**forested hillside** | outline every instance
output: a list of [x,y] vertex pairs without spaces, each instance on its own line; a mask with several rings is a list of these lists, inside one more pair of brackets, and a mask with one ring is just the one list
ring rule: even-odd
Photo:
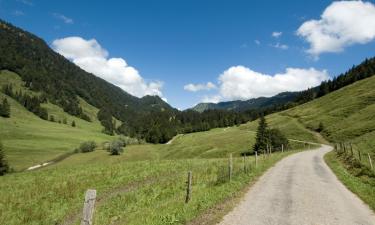
[[269,108],[273,106],[282,105],[294,101],[299,94],[298,92],[285,92],[276,95],[272,97],[262,97],[241,101],[242,100],[224,102],[214,103],[200,103],[193,107],[192,109],[199,112],[203,112],[207,110],[214,109],[229,110],[241,112],[251,110],[264,108]]

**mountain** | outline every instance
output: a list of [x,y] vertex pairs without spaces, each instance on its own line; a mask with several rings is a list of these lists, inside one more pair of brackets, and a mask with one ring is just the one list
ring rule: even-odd
[[262,97],[241,101],[242,100],[224,102],[214,103],[199,103],[191,109],[199,112],[203,112],[207,110],[213,109],[228,110],[236,111],[240,112],[248,110],[264,108],[285,104],[294,101],[298,96],[300,92],[284,92],[271,97]]

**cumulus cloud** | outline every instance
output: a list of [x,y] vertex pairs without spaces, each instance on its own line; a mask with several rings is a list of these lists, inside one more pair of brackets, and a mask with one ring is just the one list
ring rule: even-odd
[[310,54],[316,57],[325,52],[338,52],[343,51],[345,47],[356,44],[365,44],[375,39],[375,5],[369,2],[357,1],[337,1],[339,2],[334,2],[325,9],[319,20],[310,20],[303,23],[297,31],[297,35],[305,39],[310,44],[310,48],[306,51]]
[[[129,66],[123,58],[108,58],[108,52],[94,39],[87,40],[80,37],[69,37],[65,38],[59,39],[53,41],[52,46],[54,50],[70,60],[83,69],[121,88],[125,91],[135,96],[140,97],[147,95],[156,95],[163,97],[161,90],[163,85],[163,83],[159,81],[153,82],[146,82],[134,67]],[[164,97],[163,101],[167,101]]]
[[278,38],[279,37],[282,35],[282,32],[279,32],[276,31],[272,32],[272,37]]
[[206,91],[211,90],[217,88],[216,85],[211,82],[207,82],[206,84],[188,84],[184,86],[184,90],[191,91],[191,92],[195,92],[204,90]]
[[313,68],[306,69],[296,68],[288,68],[282,73],[271,75],[260,73],[243,66],[232,66],[221,74],[218,79],[219,85],[219,91],[217,94],[209,96],[204,96],[202,100],[204,102],[212,102],[236,100],[246,100],[258,97],[270,97],[282,92],[289,91],[299,91],[319,85],[323,81],[329,78],[327,71],[325,70],[320,71]]
[[62,14],[58,13],[53,13],[52,15],[56,18],[61,20],[65,23],[68,24],[72,24],[74,23],[73,19],[66,16]]

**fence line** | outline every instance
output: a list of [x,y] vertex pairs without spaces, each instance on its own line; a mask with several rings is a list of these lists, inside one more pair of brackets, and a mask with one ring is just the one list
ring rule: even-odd
[[[258,157],[258,153],[259,152],[255,151],[255,161],[247,160],[245,154],[242,160],[243,166],[241,170],[241,158],[239,158],[239,164],[237,172],[234,172],[233,161],[233,155],[229,153],[228,164],[228,176],[226,182],[231,182],[234,176],[240,174],[238,173],[248,174],[251,168],[253,163],[255,171],[261,163],[270,158],[268,157],[263,159],[259,161]],[[85,194],[85,197],[81,221],[80,225],[93,225],[93,222],[97,192],[93,189],[88,189]],[[186,192],[185,203],[187,204],[191,201],[192,197],[192,193],[193,179],[192,171],[188,171],[186,185]],[[261,155],[268,156],[272,156],[272,147],[267,145],[267,150]],[[283,147],[285,145],[281,145],[281,154],[288,149]],[[216,176],[216,183],[222,177]]]

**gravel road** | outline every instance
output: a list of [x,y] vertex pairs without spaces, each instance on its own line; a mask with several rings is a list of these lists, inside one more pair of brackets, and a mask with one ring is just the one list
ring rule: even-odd
[[323,146],[317,150],[306,151],[289,156],[278,163],[263,175],[245,195],[242,201],[228,214],[223,219],[219,224],[224,225],[324,225],[375,225],[375,215],[362,201],[341,184],[326,164],[323,158],[324,154],[331,150],[331,146]]

